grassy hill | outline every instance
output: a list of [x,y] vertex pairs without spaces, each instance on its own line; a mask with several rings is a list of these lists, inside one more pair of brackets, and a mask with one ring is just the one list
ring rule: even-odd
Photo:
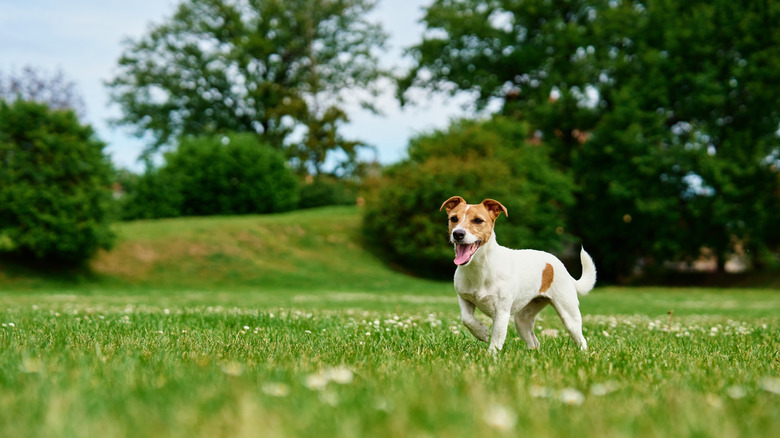
[[115,224],[119,239],[111,251],[102,252],[91,262],[91,272],[79,275],[56,273],[40,278],[39,274],[8,268],[0,270],[0,285],[15,288],[59,288],[77,285],[81,291],[89,283],[101,288],[203,290],[233,289],[308,291],[360,291],[411,292],[449,289],[450,285],[413,278],[394,271],[361,245],[360,214],[356,207],[334,207],[299,211],[284,214],[219,217],[198,217],[126,222]]
[[580,302],[589,350],[583,353],[573,345],[555,312],[549,307],[538,316],[536,330],[542,348],[530,352],[512,328],[502,352],[495,357],[463,327],[451,283],[420,280],[393,271],[360,245],[360,214],[356,208],[330,208],[267,216],[217,217],[117,223],[118,246],[94,259],[91,274],[33,273],[0,267],[0,429],[0,437],[33,436],[191,437],[318,436],[358,437],[439,436],[490,437],[523,434],[549,437],[774,436],[780,428],[778,353],[780,349],[780,294],[773,290],[622,288],[599,286]]

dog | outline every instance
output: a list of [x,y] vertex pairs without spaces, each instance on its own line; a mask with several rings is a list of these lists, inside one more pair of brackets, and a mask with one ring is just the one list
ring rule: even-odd
[[[582,333],[582,320],[579,308],[578,294],[585,295],[594,288],[596,280],[596,269],[592,259],[582,247],[580,254],[583,274],[578,281],[572,277],[558,258],[546,252],[534,250],[513,250],[497,244],[494,228],[497,219],[502,212],[508,217],[508,211],[500,202],[487,198],[479,204],[468,204],[461,196],[453,196],[443,203],[439,210],[445,210],[448,216],[450,242],[454,245],[456,270],[453,283],[458,296],[462,323],[478,339],[489,344],[488,352],[495,354],[503,348],[510,318],[514,319],[516,330],[529,349],[537,349],[540,344],[534,332],[535,316],[548,304],[552,305],[560,317],[569,334],[582,351],[587,349],[587,343]],[[493,320],[492,331],[473,315],[476,307]]]

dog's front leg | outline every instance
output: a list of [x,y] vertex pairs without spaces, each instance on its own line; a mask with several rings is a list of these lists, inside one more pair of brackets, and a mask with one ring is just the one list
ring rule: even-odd
[[510,316],[510,312],[508,310],[500,309],[496,309],[493,321],[490,343],[488,351],[493,354],[496,353],[502,349],[506,338]]
[[482,322],[475,318],[474,314],[475,308],[474,304],[465,300],[459,296],[458,298],[461,311],[461,320],[465,327],[479,340],[488,343],[489,341],[489,330]]

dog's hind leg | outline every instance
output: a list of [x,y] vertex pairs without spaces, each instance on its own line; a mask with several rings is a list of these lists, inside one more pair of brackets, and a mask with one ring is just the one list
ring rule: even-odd
[[577,345],[583,350],[587,350],[587,343],[582,333],[582,320],[575,291],[572,291],[573,298],[564,299],[560,299],[552,301],[553,306],[561,319],[568,332]]
[[488,343],[489,341],[489,331],[487,327],[474,316],[475,306],[474,304],[465,300],[459,296],[458,298],[461,311],[461,320],[465,327],[479,340]]
[[534,332],[534,328],[535,318],[540,311],[549,304],[549,300],[545,298],[535,298],[519,312],[515,316],[515,326],[517,331],[520,336],[526,343],[529,349],[534,349],[539,348],[540,344]]

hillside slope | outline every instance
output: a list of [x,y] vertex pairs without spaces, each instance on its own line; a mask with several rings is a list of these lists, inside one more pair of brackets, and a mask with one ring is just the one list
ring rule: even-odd
[[100,253],[90,266],[102,284],[129,287],[169,287],[199,289],[246,288],[261,289],[355,291],[395,291],[426,290],[431,287],[441,290],[441,284],[412,278],[391,270],[360,244],[360,213],[356,207],[333,207],[262,216],[201,217],[138,221],[117,224],[118,242],[113,250]]
[[0,290],[48,289],[82,291],[91,289],[95,291],[115,289],[137,292],[160,290],[194,291],[199,290],[334,291],[440,293],[451,291],[451,285],[414,278],[394,271],[361,245],[360,213],[357,207],[328,207],[281,214],[213,217],[196,217],[125,222],[115,224],[118,240],[113,250],[100,252],[91,263],[89,273],[53,273],[49,271],[32,271],[0,263]]

